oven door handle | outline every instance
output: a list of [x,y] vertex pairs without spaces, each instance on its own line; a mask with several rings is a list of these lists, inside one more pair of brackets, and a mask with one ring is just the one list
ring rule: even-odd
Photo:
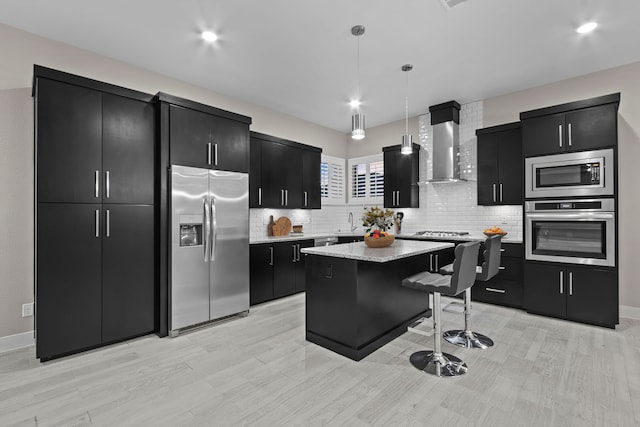
[[611,220],[615,218],[614,212],[563,212],[541,213],[534,213],[528,212],[524,215],[529,219],[536,220],[577,220],[581,221],[604,220]]

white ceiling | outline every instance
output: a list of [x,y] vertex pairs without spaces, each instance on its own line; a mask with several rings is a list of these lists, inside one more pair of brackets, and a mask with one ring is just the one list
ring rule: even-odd
[[[409,76],[411,117],[425,112],[432,105],[451,100],[466,103],[634,62],[640,61],[640,0],[468,0],[446,11],[439,0],[58,0],[1,0],[0,22],[201,86],[226,95],[260,105],[340,131],[350,131],[350,98],[356,94],[356,37],[350,34],[352,25],[365,25],[366,31],[360,38],[360,87],[368,128],[404,118],[406,76],[400,69],[405,62],[415,65]],[[579,36],[574,30],[580,23],[595,19],[600,25],[594,33]],[[207,28],[219,34],[219,41],[209,46],[198,35]]]

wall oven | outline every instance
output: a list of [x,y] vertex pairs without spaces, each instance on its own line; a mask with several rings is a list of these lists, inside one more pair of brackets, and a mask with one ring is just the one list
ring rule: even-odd
[[605,149],[591,151],[567,153],[562,154],[525,158],[525,198],[569,197],[592,196],[598,197],[614,195],[614,182],[615,170],[613,149]]
[[525,259],[530,260],[615,267],[615,216],[613,199],[574,199],[572,200],[548,200],[526,201],[525,206]]

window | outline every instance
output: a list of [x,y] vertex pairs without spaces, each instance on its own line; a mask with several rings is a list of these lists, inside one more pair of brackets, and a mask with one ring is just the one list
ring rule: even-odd
[[322,204],[345,204],[345,160],[343,159],[322,155],[321,158],[321,168],[320,172],[321,186],[321,196]]
[[350,203],[382,203],[384,194],[384,167],[383,154],[349,159],[349,173]]

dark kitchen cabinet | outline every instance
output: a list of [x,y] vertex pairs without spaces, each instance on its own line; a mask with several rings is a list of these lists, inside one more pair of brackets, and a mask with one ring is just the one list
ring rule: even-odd
[[[501,246],[501,258],[499,270],[495,276],[486,282],[476,281],[472,289],[472,300],[506,306],[521,308],[523,303],[523,279],[524,275],[523,270],[523,245],[519,243],[505,243],[503,242]],[[482,254],[484,250],[484,246],[482,246],[480,252],[480,262],[482,262]]]
[[155,251],[155,112],[150,95],[41,67],[35,65],[35,112],[37,205],[36,214],[36,354],[42,361],[155,331],[156,322]]
[[321,207],[320,175],[321,153],[320,151],[302,149],[302,189],[303,195],[302,208],[309,209],[320,209]]
[[427,271],[435,273],[438,273],[439,269],[445,266],[454,262],[455,258],[455,247],[444,249],[439,251],[428,253],[428,266]]
[[274,263],[275,257],[273,244],[252,244],[250,247],[250,304],[255,305],[273,299],[273,279]]
[[618,323],[618,288],[617,271],[613,269],[580,266],[531,262],[525,262],[524,307],[530,313],[546,315],[612,328]]
[[244,121],[238,121],[179,105],[171,105],[169,109],[170,145],[170,164],[239,172],[249,172],[249,145],[248,124]]
[[391,146],[383,148],[384,169],[384,208],[419,208],[419,190],[418,186],[419,174],[419,154],[420,146],[413,143],[413,152],[410,154],[401,154],[400,150],[400,146]]
[[317,209],[321,208],[320,191],[320,171],[321,149],[255,132],[251,132],[251,139],[250,208],[281,208],[294,209],[298,208]]
[[523,149],[523,157],[530,157],[551,154],[557,154],[569,151],[579,151],[617,146],[617,113],[620,97],[620,93],[521,113]]
[[263,244],[251,244],[250,249],[250,270],[251,290],[250,301],[251,305],[290,295],[305,290],[305,256],[301,253],[301,249],[314,246],[314,240],[293,240],[295,241],[278,242]]
[[339,236],[338,239],[338,244],[348,243],[359,242],[363,242],[364,240],[364,236]]
[[102,242],[102,340],[106,343],[116,341],[126,337],[134,337],[154,331],[155,301],[154,258],[154,210],[152,205],[118,205],[104,204],[103,211],[105,225]]
[[477,140],[477,166],[478,180],[477,189],[478,205],[523,205],[523,161],[520,122],[476,130]]

